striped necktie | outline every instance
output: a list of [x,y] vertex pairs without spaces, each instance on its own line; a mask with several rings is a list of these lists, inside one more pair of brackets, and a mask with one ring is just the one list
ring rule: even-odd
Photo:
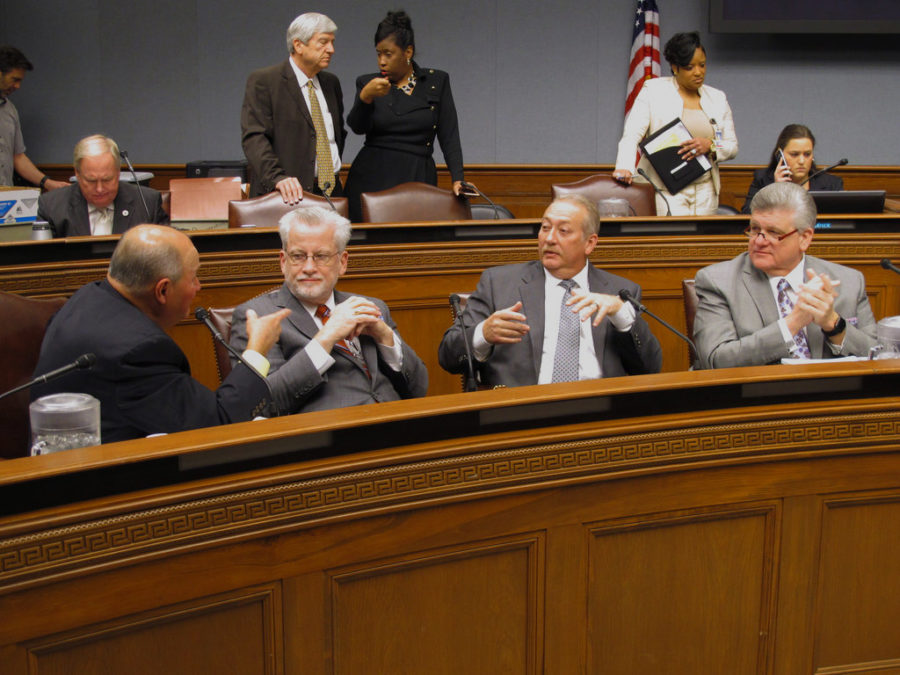
[[[344,353],[356,362],[363,370],[368,378],[371,379],[371,374],[361,354],[357,355],[346,340],[340,339],[335,343],[335,347]],[[317,318],[319,318],[323,325],[327,323],[331,314],[331,310],[326,305],[322,304],[317,307],[315,314]]]

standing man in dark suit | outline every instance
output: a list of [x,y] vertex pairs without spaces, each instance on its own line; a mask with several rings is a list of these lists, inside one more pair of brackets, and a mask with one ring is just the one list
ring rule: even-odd
[[167,332],[187,316],[200,285],[198,278],[199,256],[189,237],[174,228],[140,224],[121,237],[111,258],[107,278],[85,285],[74,294],[51,320],[43,339],[35,377],[73,362],[83,353],[95,353],[97,362],[91,368],[77,370],[32,389],[32,399],[59,392],[84,392],[100,400],[101,439],[105,443],[253,419],[268,406],[268,391],[263,379],[269,367],[263,355],[277,339],[285,311],[262,317],[248,316],[249,342],[244,356],[259,372],[239,364],[214,393],[191,377],[188,359]]
[[169,218],[162,206],[161,194],[153,189],[128,183],[120,183],[120,159],[119,148],[113,139],[99,134],[80,139],[74,150],[74,168],[78,184],[41,194],[38,204],[38,218],[49,223],[55,237],[119,234],[136,225],[144,223],[168,224]]
[[777,182],[762,188],[752,199],[750,224],[745,232],[749,238],[748,250],[733,259],[708,266],[697,273],[695,283],[698,301],[693,333],[702,368],[717,368],[772,364],[784,358],[816,359],[843,356],[865,356],[876,343],[876,323],[867,297],[864,276],[857,270],[806,255],[813,238],[817,215],[815,202],[804,188],[792,182]]
[[288,61],[253,72],[248,79],[241,113],[242,145],[251,169],[250,197],[262,195],[277,189],[286,203],[293,204],[302,199],[303,191],[336,196],[342,196],[342,188],[338,177],[346,133],[343,120],[343,97],[338,77],[323,71],[329,66],[334,50],[336,24],[326,16],[318,13],[307,13],[297,17],[287,30]]
[[348,254],[346,247],[351,235],[350,222],[330,209],[310,206],[299,208],[283,216],[279,224],[281,240],[280,264],[286,282],[279,289],[257,297],[237,307],[233,314],[231,344],[241,350],[247,345],[247,315],[252,311],[265,314],[289,308],[290,314],[283,324],[280,338],[267,355],[273,373],[268,378],[281,413],[306,412],[425,396],[428,384],[427,368],[411,347],[401,340],[386,304],[378,299],[333,290],[339,278],[347,270]]
[[[624,288],[638,300],[642,292],[637,284],[594,267],[587,258],[598,243],[599,218],[595,204],[577,195],[569,195],[556,199],[544,213],[538,238],[539,261],[489,268],[482,275],[475,292],[469,297],[463,317],[467,339],[473,344],[475,364],[484,385],[517,386],[658,372],[661,367],[661,347],[644,320],[636,315],[632,304],[623,302],[617,293]],[[439,363],[450,373],[460,373],[466,369],[464,335],[456,323],[445,332],[439,350]]]

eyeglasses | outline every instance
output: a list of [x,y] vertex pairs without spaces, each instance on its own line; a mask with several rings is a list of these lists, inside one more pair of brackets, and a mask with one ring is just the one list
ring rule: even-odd
[[325,267],[335,256],[339,255],[339,252],[331,253],[321,253],[308,254],[304,252],[286,252],[286,255],[292,265],[301,266],[305,264],[308,259],[312,259],[314,263],[317,267]]
[[749,226],[744,230],[744,234],[749,238],[753,240],[760,236],[761,236],[768,242],[773,244],[781,241],[793,234],[800,231],[796,228],[784,234],[778,234],[758,228],[760,227]]

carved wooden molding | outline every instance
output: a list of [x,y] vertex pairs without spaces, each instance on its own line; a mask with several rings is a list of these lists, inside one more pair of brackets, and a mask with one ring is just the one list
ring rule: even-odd
[[170,552],[187,546],[208,545],[244,534],[255,536],[275,528],[293,528],[339,516],[368,514],[377,509],[413,508],[426,501],[466,498],[508,488],[533,489],[551,481],[555,484],[592,480],[624,470],[655,467],[666,470],[688,462],[752,458],[759,460],[787,453],[844,450],[859,447],[895,446],[900,438],[900,416],[890,411],[819,416],[796,416],[760,422],[690,426],[688,417],[682,418],[686,425],[661,431],[603,436],[601,426],[587,438],[537,445],[529,445],[385,467],[246,490],[43,530],[0,540],[0,587],[40,582],[57,575],[139,556]]

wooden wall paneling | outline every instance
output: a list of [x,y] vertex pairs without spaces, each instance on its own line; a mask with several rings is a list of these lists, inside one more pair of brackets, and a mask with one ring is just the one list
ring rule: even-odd
[[589,558],[588,621],[588,671],[621,674],[664,672],[671,674],[722,673],[758,675],[768,672],[774,625],[775,572],[773,568],[780,531],[779,502],[655,515],[621,522],[591,524],[587,528]]
[[870,492],[829,497],[823,502],[821,555],[818,576],[816,626],[815,673],[900,673],[900,630],[900,491]]
[[27,649],[33,671],[48,675],[68,675],[72,673],[155,675],[162,673],[191,675],[202,672],[237,673],[273,675],[281,671],[282,654],[279,587],[273,584],[267,588],[232,592],[216,598],[205,598],[198,601],[127,617],[30,642]]

